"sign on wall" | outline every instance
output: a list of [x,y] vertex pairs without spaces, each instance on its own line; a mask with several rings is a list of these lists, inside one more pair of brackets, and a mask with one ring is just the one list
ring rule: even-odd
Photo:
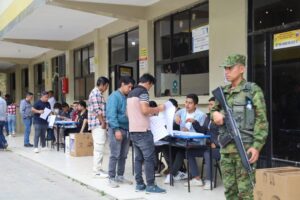
[[205,25],[192,30],[192,34],[193,48],[193,53],[198,52],[205,51],[209,49],[209,26],[207,25]]
[[140,49],[139,58],[139,65],[140,69],[144,69],[148,67],[148,56],[147,58],[148,53],[146,48],[142,48]]
[[300,46],[300,29],[296,29],[298,30],[294,30],[286,32],[274,34],[273,47],[275,49],[280,49],[287,48],[291,47]]

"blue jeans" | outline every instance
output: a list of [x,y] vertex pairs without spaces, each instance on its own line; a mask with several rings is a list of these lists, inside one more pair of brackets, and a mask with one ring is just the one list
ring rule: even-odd
[[15,128],[16,130],[15,126],[16,128],[16,115],[8,115],[7,119],[8,119],[7,123],[8,121],[8,130],[9,134],[11,134],[15,133]]
[[6,122],[4,121],[0,121],[0,148],[4,148],[4,147],[7,143],[7,142],[3,133],[3,129],[5,125]]
[[[189,150],[188,155],[190,169],[191,175],[193,178],[199,176],[198,167],[196,161],[196,157],[204,157],[205,161],[205,168],[206,180],[210,180],[210,175],[211,171],[210,164],[210,151],[208,150],[202,151],[204,150],[198,149],[191,149],[193,150]],[[212,148],[212,159],[216,159],[219,160],[220,158],[220,151],[218,148],[214,148],[213,150]],[[213,173],[212,176],[214,175]]]
[[129,135],[128,131],[121,129],[120,130],[122,133],[122,140],[120,141],[115,138],[114,130],[110,128],[108,130],[109,143],[110,149],[109,168],[109,177],[111,178],[115,178],[116,174],[116,167],[117,169],[117,175],[119,176],[123,176],[124,174],[125,169],[125,165],[129,148],[129,144],[130,140],[129,139]]
[[142,166],[144,162],[144,166],[145,172],[147,185],[150,186],[154,185],[155,177],[154,173],[155,167],[155,149],[152,132],[148,131],[149,132],[137,132],[131,133],[131,139],[133,143],[134,147],[135,159],[135,173],[136,171],[135,179],[137,184],[144,184],[144,181],[142,175]]
[[43,147],[47,146],[45,144],[45,137],[48,126],[48,124],[34,124],[35,128],[34,144],[34,148],[38,148],[39,138],[40,140],[41,146]]
[[23,123],[25,127],[24,134],[24,145],[26,144],[30,144],[29,138],[30,136],[31,127],[32,123],[32,117],[26,117],[28,118],[23,118]]

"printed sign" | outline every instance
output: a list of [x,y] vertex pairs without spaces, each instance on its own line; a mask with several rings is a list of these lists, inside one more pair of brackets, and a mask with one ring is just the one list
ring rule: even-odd
[[287,48],[291,47],[300,46],[300,29],[296,29],[298,30],[294,30],[286,32],[274,34],[273,48],[276,49],[280,49]]
[[205,51],[209,49],[209,27],[207,24],[206,26],[202,26],[198,28],[192,30],[193,52],[193,53],[198,52]]

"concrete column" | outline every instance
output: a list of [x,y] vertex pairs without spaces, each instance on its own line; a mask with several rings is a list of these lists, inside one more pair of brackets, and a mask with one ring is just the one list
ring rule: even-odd
[[[146,50],[147,62],[147,67],[142,67],[142,69],[140,64],[140,76],[145,73],[152,73],[150,74],[155,75],[154,72],[154,26],[152,21],[142,20],[140,20],[139,23],[139,56],[141,56],[141,51]],[[149,93],[151,97],[154,97],[154,88],[153,86],[149,92]]]
[[[21,76],[22,72],[22,67],[19,65],[17,65],[15,69],[15,82],[16,86],[15,93],[15,101],[18,105],[19,104],[21,99],[22,99],[22,80]],[[16,128],[16,132],[18,133],[23,131],[22,121],[21,118],[19,110],[18,110],[16,114],[17,114]]]
[[209,69],[210,91],[214,89],[220,85],[224,85],[224,70],[218,67],[229,54],[237,53],[247,55],[247,0],[232,0],[228,1],[220,0],[210,0],[209,3],[209,59],[210,64]]
[[33,64],[29,64],[28,67],[28,75],[29,83],[28,87],[29,87],[28,91],[34,93],[35,93],[34,88],[34,68]]
[[73,102],[74,100],[74,63],[73,50],[68,50],[65,52],[66,58],[66,77],[68,78],[69,82],[68,81],[69,87],[69,91],[67,95],[66,93],[66,102]]

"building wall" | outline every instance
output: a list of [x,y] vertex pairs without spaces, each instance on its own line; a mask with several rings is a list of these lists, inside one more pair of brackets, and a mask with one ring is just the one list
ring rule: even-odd
[[[148,52],[148,68],[141,70],[140,75],[145,72],[154,73],[154,21],[164,16],[172,14],[190,7],[199,3],[204,2],[204,0],[164,0],[157,4],[150,6],[145,14],[149,20],[128,20],[120,19],[101,28],[95,30],[70,42],[67,50],[63,51],[52,50],[32,60],[29,65],[29,90],[34,92],[33,65],[41,62],[45,62],[46,72],[46,82],[45,84],[46,90],[52,89],[51,74],[51,59],[63,53],[66,53],[66,75],[69,79],[69,92],[66,96],[67,102],[74,102],[73,55],[73,50],[94,42],[95,58],[95,82],[100,75],[108,76],[108,38],[112,36],[126,31],[139,26],[139,36],[140,48],[146,48]],[[235,53],[247,54],[247,0],[209,0],[209,46],[209,92],[220,85],[224,85],[224,79],[223,70],[218,67],[228,54]],[[206,108],[209,96],[199,96],[200,107],[203,111],[207,111]],[[150,92],[151,97],[159,103],[163,103],[167,98],[165,97],[155,98],[153,88]],[[182,106],[185,100],[184,96],[180,97],[175,97],[179,102]]]
[[2,92],[2,96],[6,93],[7,89],[7,75],[4,73],[0,73],[0,91]]

